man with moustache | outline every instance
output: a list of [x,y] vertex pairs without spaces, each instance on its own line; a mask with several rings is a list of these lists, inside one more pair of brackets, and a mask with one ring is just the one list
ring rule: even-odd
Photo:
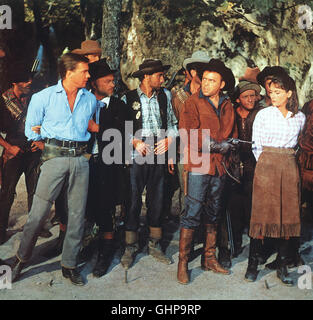
[[10,75],[12,86],[7,91],[2,94],[3,103],[0,109],[2,126],[1,131],[7,134],[5,140],[0,134],[0,144],[4,149],[2,156],[2,180],[0,196],[0,244],[4,243],[6,239],[6,230],[8,226],[8,222],[10,210],[13,204],[16,186],[22,174],[25,174],[25,179],[28,197],[28,211],[30,211],[35,190],[38,174],[37,168],[40,162],[40,158],[41,152],[36,141],[27,141],[24,131],[26,115],[29,102],[31,95],[31,87],[33,74],[25,62],[19,62],[11,66]]
[[162,238],[162,230],[164,186],[165,171],[167,167],[164,163],[165,159],[164,155],[172,144],[179,133],[176,126],[177,121],[174,114],[171,103],[171,95],[169,91],[160,87],[164,81],[164,72],[170,68],[170,65],[163,65],[161,60],[147,59],[139,66],[139,70],[133,73],[133,77],[139,78],[140,84],[138,88],[127,93],[123,99],[126,102],[129,113],[129,117],[133,122],[133,134],[130,138],[133,147],[132,160],[130,167],[131,199],[130,208],[126,213],[125,230],[125,238],[126,246],[125,251],[121,259],[122,266],[126,269],[130,267],[138,250],[138,238],[139,220],[142,204],[142,194],[145,187],[147,188],[146,200],[147,208],[147,220],[149,228],[149,241],[148,246],[149,254],[159,261],[166,264],[170,264],[171,260],[165,256],[161,249],[160,242]]
[[185,130],[187,134],[181,135],[185,147],[185,170],[188,171],[187,192],[185,199],[186,214],[181,218],[181,225],[179,247],[179,259],[177,275],[177,279],[180,284],[189,284],[188,263],[194,231],[199,227],[200,223],[204,223],[206,233],[204,250],[201,260],[201,268],[206,271],[210,270],[224,274],[229,274],[229,271],[223,268],[216,259],[216,250],[217,228],[220,221],[223,208],[223,194],[226,181],[226,171],[223,165],[228,166],[228,154],[233,147],[231,143],[226,141],[230,138],[237,137],[237,131],[235,123],[235,114],[233,106],[229,98],[221,92],[233,90],[235,81],[232,71],[225,66],[223,62],[217,59],[212,59],[203,66],[200,74],[201,88],[186,101],[179,123],[179,128]]
[[[68,222],[63,248],[61,264],[63,277],[68,278],[74,285],[84,285],[84,282],[76,267],[77,261],[77,255],[80,249],[83,234],[85,210],[87,197],[89,173],[89,165],[88,160],[85,156],[90,133],[88,131],[88,123],[96,110],[97,102],[95,96],[84,88],[90,76],[89,74],[88,59],[80,55],[69,53],[62,56],[59,62],[59,71],[61,78],[57,84],[34,94],[29,105],[25,127],[25,133],[28,139],[36,141],[42,151],[42,160],[41,171],[28,220],[24,227],[22,238],[15,260],[12,266],[12,281],[16,281],[19,277],[22,270],[31,257],[38,236],[38,232],[49,215],[52,204],[60,193],[65,181],[68,183],[67,192]],[[41,125],[40,134],[33,132],[31,127]]]
[[[93,132],[90,140],[88,144],[88,151],[91,155],[89,162],[90,167],[89,184],[86,213],[87,224],[95,223],[99,227],[98,242],[98,255],[97,262],[92,273],[96,277],[100,277],[104,275],[111,263],[114,252],[114,221],[115,207],[118,203],[119,195],[124,187],[120,185],[119,176],[119,171],[123,170],[122,163],[108,163],[105,157],[108,156],[114,158],[115,155],[104,151],[105,147],[111,143],[111,141],[103,141],[103,135],[106,130],[118,130],[124,142],[125,121],[127,116],[125,103],[113,95],[115,86],[114,79],[114,74],[117,70],[111,70],[105,59],[89,64],[90,82],[92,90],[98,101],[104,104],[99,104],[95,115],[96,121],[90,121],[89,129]],[[113,152],[117,151],[121,156],[123,152],[123,142]]]

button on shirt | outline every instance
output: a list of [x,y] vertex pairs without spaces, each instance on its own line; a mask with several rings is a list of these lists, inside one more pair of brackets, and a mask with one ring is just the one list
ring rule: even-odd
[[[84,88],[78,90],[74,105],[73,111],[71,112],[66,92],[60,79],[57,85],[47,88],[33,95],[29,105],[28,110],[25,127],[25,134],[29,140],[33,140],[37,141],[47,138],[54,138],[59,140],[72,141],[88,141],[90,137],[90,133],[87,130],[89,121],[92,117],[96,109],[97,104],[97,100],[95,96]],[[40,135],[34,132],[30,128],[37,125],[41,125]]]
[[[155,91],[150,98],[145,95],[139,87],[137,91],[140,98],[141,105],[142,119],[142,137],[157,136],[161,135],[162,122],[160,112],[160,108],[158,102],[157,95]],[[164,89],[167,99],[167,136],[178,137],[177,121],[176,117],[175,117],[171,103],[171,94],[168,90]],[[125,103],[127,103],[125,95],[122,99]]]
[[286,119],[277,107],[272,106],[264,109],[258,112],[253,124],[252,141],[256,142],[252,145],[252,150],[257,161],[263,149],[262,147],[293,148],[297,145],[298,137],[304,126],[305,122],[305,115],[300,111],[292,117],[292,113],[288,111]]

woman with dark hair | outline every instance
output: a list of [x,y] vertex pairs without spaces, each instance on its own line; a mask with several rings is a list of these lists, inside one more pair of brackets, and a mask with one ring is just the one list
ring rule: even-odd
[[[262,110],[257,114],[253,126],[252,139],[254,143],[252,150],[257,161],[253,184],[252,208],[249,234],[251,238],[250,249],[250,254],[257,256],[261,240],[265,238],[275,238],[278,248],[277,263],[277,276],[285,285],[292,286],[294,281],[288,276],[287,266],[289,256],[292,251],[290,247],[291,238],[300,237],[300,182],[298,168],[295,157],[295,147],[298,141],[298,137],[304,126],[305,120],[304,114],[297,110],[299,106],[295,82],[286,74],[273,77],[269,85],[269,95],[271,99],[272,105]],[[254,270],[247,269],[246,279],[252,281],[252,274],[255,280],[257,276],[257,264],[254,264]]]

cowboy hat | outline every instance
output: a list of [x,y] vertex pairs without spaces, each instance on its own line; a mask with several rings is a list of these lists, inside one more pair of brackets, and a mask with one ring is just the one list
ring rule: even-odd
[[257,75],[261,72],[260,71],[258,67],[253,68],[247,67],[247,69],[245,71],[244,75],[239,78],[239,82],[240,81],[244,80],[256,83],[258,83],[257,79]]
[[225,84],[224,88],[221,90],[226,91],[230,91],[234,89],[235,81],[235,79],[232,70],[226,67],[225,65],[221,60],[212,58],[208,63],[202,63],[199,72],[199,78],[202,79],[203,73],[206,71],[216,72],[220,74]]
[[139,70],[135,71],[132,75],[133,77],[137,78],[146,74],[150,75],[154,73],[166,71],[172,66],[170,65],[163,65],[161,61],[157,59],[148,59],[143,61],[143,63],[139,65]]
[[264,87],[265,87],[265,78],[269,76],[278,76],[283,75],[281,76],[288,75],[289,77],[287,70],[280,66],[267,66],[257,75],[257,79],[258,83]]
[[100,46],[99,45],[98,41],[92,40],[86,40],[81,43],[81,48],[72,50],[72,53],[83,55],[93,54],[100,55],[101,55],[102,51]]
[[191,57],[184,60],[183,64],[183,68],[186,69],[187,65],[193,63],[208,63],[210,60],[209,56],[204,52],[199,50],[199,51],[194,52]]
[[90,80],[93,81],[106,76],[110,74],[114,74],[117,70],[112,70],[107,63],[105,58],[104,58],[89,64],[89,68]]

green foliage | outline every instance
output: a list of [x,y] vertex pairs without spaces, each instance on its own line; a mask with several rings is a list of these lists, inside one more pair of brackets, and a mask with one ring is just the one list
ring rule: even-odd
[[26,18],[29,22],[33,22],[34,19],[32,11],[35,1],[40,6],[42,18],[44,24],[53,24],[59,22],[63,23],[66,25],[71,24],[73,20],[76,21],[80,18],[80,0],[26,0],[25,4],[26,14]]

